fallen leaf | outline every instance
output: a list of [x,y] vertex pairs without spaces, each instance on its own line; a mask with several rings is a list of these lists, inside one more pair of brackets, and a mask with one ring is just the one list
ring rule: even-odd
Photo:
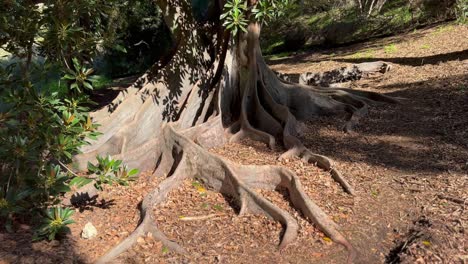
[[169,252],[169,249],[165,246],[163,246],[161,251],[162,251],[163,254],[165,254]]

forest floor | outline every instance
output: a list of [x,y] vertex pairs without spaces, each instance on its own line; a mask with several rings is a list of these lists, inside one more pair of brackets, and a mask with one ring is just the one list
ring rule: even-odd
[[[347,195],[331,178],[328,172],[296,159],[277,161],[280,151],[272,151],[259,142],[246,141],[210,150],[215,153],[242,164],[273,164],[285,166],[297,173],[308,195],[338,223],[342,231],[360,253],[355,263],[468,263],[468,257],[468,95],[468,30],[467,26],[443,25],[394,37],[375,40],[337,49],[313,51],[269,62],[276,71],[287,73],[320,72],[365,61],[383,60],[393,65],[392,71],[350,83],[352,88],[373,91],[406,99],[402,105],[377,105],[372,107],[368,117],[362,119],[355,132],[348,134],[342,132],[345,116],[315,118],[302,125],[302,141],[314,152],[329,156],[356,189],[356,196]],[[182,188],[170,193],[166,202],[154,209],[157,225],[169,238],[178,242],[190,252],[191,256],[180,256],[170,251],[150,236],[140,238],[135,246],[117,259],[117,263],[345,263],[346,251],[320,232],[289,205],[287,194],[282,191],[260,191],[264,196],[291,213],[299,221],[300,231],[297,241],[281,252],[276,249],[283,231],[280,224],[263,216],[253,215],[237,216],[237,208],[232,206],[230,199],[203,187],[198,181],[186,181]],[[94,203],[76,209],[71,236],[61,241],[31,243],[30,227],[24,226],[14,234],[0,233],[0,263],[70,263],[91,262],[122,240],[136,227],[139,217],[138,204],[147,192],[159,184],[162,178],[152,179],[148,173],[142,173],[139,179],[129,187],[107,186]],[[92,222],[99,232],[97,237],[88,241],[79,237],[86,222]],[[190,219],[201,215],[204,219]]]

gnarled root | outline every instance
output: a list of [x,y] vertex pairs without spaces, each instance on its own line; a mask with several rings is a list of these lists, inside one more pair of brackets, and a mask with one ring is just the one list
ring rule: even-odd
[[[296,156],[307,162],[316,164],[321,168],[330,172],[334,180],[338,182],[347,193],[354,194],[353,188],[334,166],[331,160],[324,156],[316,154],[307,149],[297,137],[296,125],[297,121],[295,115],[300,117],[310,113],[314,114],[322,109],[311,109],[322,103],[324,108],[328,111],[346,111],[350,113],[350,117],[344,129],[349,132],[357,123],[359,119],[368,112],[368,103],[372,103],[371,97],[377,97],[374,93],[358,91],[357,95],[342,89],[324,89],[307,86],[288,84],[280,81],[264,63],[261,56],[257,56],[258,61],[251,65],[247,89],[243,91],[240,118],[227,130],[240,130],[231,138],[231,142],[237,140],[254,129],[251,123],[255,124],[257,134],[267,132],[270,137],[262,141],[270,142],[274,139],[271,135],[282,138],[283,144],[287,151],[281,155],[280,159]],[[383,95],[380,99],[389,101],[394,100]],[[276,100],[272,93],[280,94]],[[295,116],[290,110],[294,106]],[[317,98],[324,102],[316,102]]]
[[360,80],[361,78],[377,72],[384,73],[391,71],[392,65],[386,62],[380,61],[373,62],[367,62],[356,64],[350,66],[321,73],[317,73],[309,72],[298,74],[286,74],[278,72],[274,72],[278,75],[278,77],[287,82],[318,86],[325,87],[329,87],[338,86],[335,84],[352,81]]
[[[281,142],[286,151],[280,158],[296,156],[307,162],[316,164],[325,170],[350,194],[354,190],[327,157],[313,153],[301,143],[296,126],[297,120],[306,120],[318,115],[347,111],[351,115],[344,129],[349,132],[368,111],[368,105],[377,101],[397,102],[392,98],[370,92],[335,88],[309,86],[281,81],[264,62],[258,43],[260,26],[254,23],[249,24],[247,37],[226,53],[229,43],[220,41],[225,34],[211,34],[212,30],[200,29],[200,23],[193,20],[189,1],[158,1],[168,26],[177,38],[171,58],[163,61],[157,71],[149,71],[132,86],[127,95],[121,94],[113,103],[111,112],[101,111],[93,116],[103,125],[99,128],[104,135],[76,157],[77,164],[82,168],[97,155],[109,154],[140,170],[153,170],[154,174],[168,176],[159,186],[147,195],[141,205],[141,222],[131,235],[96,262],[100,263],[109,262],[131,247],[139,237],[149,232],[169,248],[182,254],[187,254],[186,250],[163,235],[156,226],[151,209],[165,200],[169,192],[179,186],[185,179],[196,178],[209,187],[235,199],[241,208],[240,213],[262,213],[284,224],[285,230],[279,247],[284,248],[297,238],[298,225],[292,216],[254,191],[257,188],[271,190],[282,187],[288,190],[293,205],[306,217],[310,219],[330,238],[346,247],[349,253],[349,262],[354,258],[355,251],[349,242],[339,232],[335,223],[316,205],[308,198],[295,174],[284,168],[273,166],[250,166],[236,165],[208,152],[206,148],[224,144],[226,133],[232,142],[247,137],[264,142],[274,149]],[[215,55],[220,47],[225,47],[220,56]]]
[[[97,263],[108,263],[135,244],[138,238],[149,232],[157,239],[170,249],[182,254],[189,253],[175,242],[170,240],[159,231],[152,216],[151,209],[164,201],[170,191],[176,189],[186,178],[196,178],[209,188],[213,189],[233,198],[241,208],[240,214],[251,213],[259,213],[264,214],[282,223],[285,229],[279,248],[285,248],[297,238],[299,226],[295,219],[287,212],[281,209],[257,193],[255,189],[275,190],[282,187],[288,190],[292,204],[306,217],[314,223],[328,236],[334,241],[344,246],[349,251],[348,258],[350,263],[357,252],[338,230],[337,225],[306,195],[298,178],[294,173],[284,168],[275,166],[258,166],[236,165],[209,152],[184,135],[187,131],[177,132],[169,125],[164,125],[161,136],[164,142],[161,148],[164,156],[173,163],[171,167],[172,174],[168,174],[168,178],[161,183],[159,187],[148,194],[143,201],[141,207],[141,222],[132,234],[98,260]],[[174,153],[178,153],[178,159],[174,158]]]

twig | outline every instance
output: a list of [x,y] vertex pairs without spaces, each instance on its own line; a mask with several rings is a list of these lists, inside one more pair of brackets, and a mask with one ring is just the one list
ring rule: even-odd
[[183,217],[180,218],[181,221],[191,221],[204,220],[216,217],[223,216],[226,214],[222,213],[220,214],[212,214],[201,216]]
[[454,197],[447,196],[440,194],[439,193],[438,198],[443,199],[456,203],[460,204],[464,204],[466,200],[458,198]]
[[56,160],[61,166],[74,176],[77,177],[81,177],[75,173],[64,164],[59,160]]

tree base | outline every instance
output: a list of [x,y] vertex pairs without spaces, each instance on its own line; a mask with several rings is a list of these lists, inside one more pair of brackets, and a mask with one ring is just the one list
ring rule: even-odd
[[236,165],[207,151],[201,146],[194,143],[187,135],[195,135],[194,130],[216,129],[214,123],[220,124],[218,117],[210,122],[178,133],[169,124],[164,126],[161,141],[164,145],[163,157],[155,175],[167,169],[171,172],[158,188],[149,193],[144,199],[141,206],[141,222],[132,234],[97,261],[97,263],[105,263],[110,262],[135,244],[139,237],[151,233],[154,238],[161,241],[169,249],[181,254],[189,254],[186,250],[166,237],[157,227],[153,218],[152,209],[165,200],[169,192],[180,186],[184,180],[192,178],[202,182],[206,187],[233,198],[240,208],[239,215],[250,213],[257,214],[264,214],[281,223],[285,229],[279,248],[283,249],[296,239],[299,227],[295,219],[287,212],[272,203],[257,193],[254,189],[274,190],[282,187],[287,190],[293,206],[307,218],[316,224],[328,236],[334,241],[344,246],[349,252],[349,260],[353,259],[356,253],[350,243],[341,235],[336,225],[305,193],[300,182],[295,174],[285,168],[272,166]]
[[[344,246],[348,251],[348,261],[352,262],[357,252],[340,232],[336,224],[306,195],[298,178],[294,173],[282,167],[237,165],[211,153],[205,149],[248,138],[263,142],[273,149],[280,147],[286,150],[279,158],[284,159],[295,156],[328,171],[347,193],[353,194],[353,189],[328,158],[314,153],[305,147],[298,137],[297,120],[307,120],[313,116],[332,114],[346,111],[350,116],[343,129],[349,132],[367,112],[369,104],[376,102],[397,103],[396,99],[375,93],[355,90],[296,84],[280,80],[264,61],[258,43],[260,28],[256,23],[249,24],[248,33],[239,37],[236,47],[228,50],[229,45],[228,38],[216,43],[223,51],[217,56],[210,56],[210,49],[204,46],[198,24],[187,26],[191,14],[186,1],[174,5],[165,3],[163,10],[173,15],[184,9],[183,24],[179,46],[169,63],[162,67],[156,77],[150,72],[138,80],[126,93],[122,93],[111,105],[110,112],[102,111],[94,116],[102,126],[103,135],[75,159],[81,168],[98,154],[110,154],[131,166],[150,171],[155,175],[167,177],[159,187],[148,194],[141,204],[141,223],[131,235],[96,262],[101,263],[109,262],[132,246],[139,237],[149,232],[171,250],[183,254],[188,254],[182,247],[166,238],[156,227],[151,210],[167,198],[168,192],[179,187],[185,179],[194,178],[202,182],[209,188],[234,198],[240,208],[240,214],[253,213],[263,214],[282,223],[285,229],[279,248],[283,249],[296,239],[299,226],[292,216],[257,193],[255,189],[273,190],[282,188],[287,189],[292,205],[335,242]],[[193,47],[200,48],[200,52],[193,51]],[[166,23],[175,23],[173,19]]]

